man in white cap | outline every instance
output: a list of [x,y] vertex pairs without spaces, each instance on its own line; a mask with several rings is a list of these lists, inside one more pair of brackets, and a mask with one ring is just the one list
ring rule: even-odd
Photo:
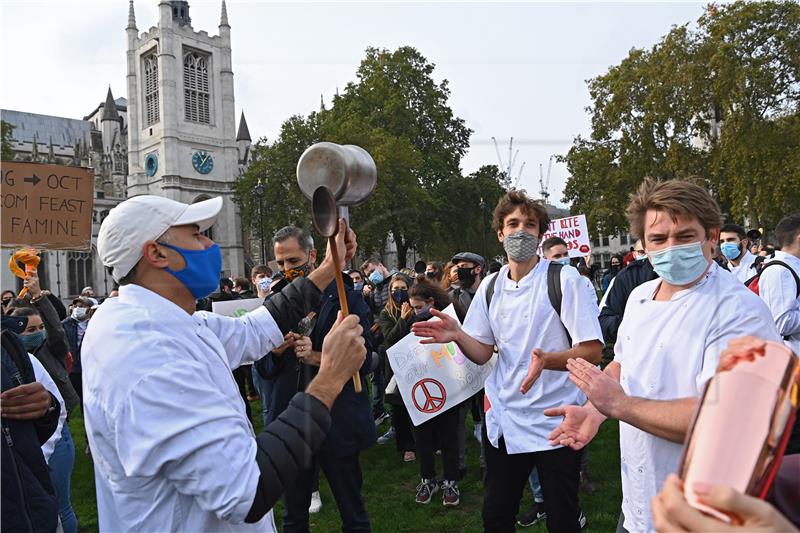
[[255,437],[230,370],[258,358],[284,342],[284,337],[320,300],[321,292],[334,278],[333,252],[345,263],[355,254],[355,235],[341,222],[335,250],[329,248],[324,261],[311,275],[294,281],[258,309],[238,319],[195,311],[195,302],[217,288],[222,264],[219,246],[201,233],[212,226],[222,206],[221,197],[189,205],[150,195],[128,199],[112,210],[99,229],[98,254],[120,286],[118,298],[110,299],[95,312],[81,347],[84,367],[84,414],[88,439],[93,453],[100,530],[185,531],[275,531],[270,510],[290,480],[309,465],[330,427],[329,409],[345,383],[360,367],[366,355],[357,316],[340,320],[324,341],[319,374],[306,390],[294,397],[288,409],[259,435]]

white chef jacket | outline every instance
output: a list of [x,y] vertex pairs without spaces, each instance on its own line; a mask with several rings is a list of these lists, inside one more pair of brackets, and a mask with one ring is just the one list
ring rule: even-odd
[[486,426],[489,439],[493,446],[498,447],[499,437],[504,437],[507,453],[514,454],[554,449],[547,437],[561,422],[561,418],[544,416],[545,409],[566,404],[583,404],[586,396],[569,380],[567,371],[544,370],[526,395],[518,390],[529,369],[533,348],[539,348],[546,352],[562,351],[570,348],[564,328],[569,330],[573,346],[579,343],[594,340],[602,341],[596,300],[591,298],[577,270],[570,266],[562,267],[560,279],[562,292],[562,315],[560,319],[550,302],[547,290],[547,272],[550,261],[541,258],[532,271],[517,283],[508,277],[509,265],[504,265],[498,273],[490,310],[487,310],[486,292],[490,276],[479,286],[465,319],[463,329],[468,335],[485,344],[497,346],[499,351],[498,361],[485,383],[485,392],[492,407],[486,413]]
[[732,262],[728,261],[728,267],[731,273],[743,284],[757,274],[756,270],[753,267],[756,257],[746,249],[740,261],[739,266],[735,266]]
[[82,346],[85,425],[95,467],[99,527],[101,531],[276,531],[271,512],[256,524],[243,523],[255,497],[259,476],[254,435],[231,370],[244,362],[256,360],[284,341],[279,328],[265,307],[260,308],[237,319],[200,311],[191,316],[174,303],[143,287],[131,284],[120,287],[119,296],[101,305],[90,322]]
[[[797,283],[789,270],[781,266],[773,266],[763,271],[759,279],[759,293],[769,308],[780,335],[790,337],[784,342],[800,357],[800,299],[797,295]],[[790,254],[776,250],[774,258],[767,261],[779,260],[789,265],[800,278],[800,259]]]
[[47,391],[53,394],[60,404],[60,412],[57,426],[54,432],[48,440],[41,446],[45,461],[49,463],[50,458],[54,450],[56,444],[62,437],[63,426],[66,422],[66,417],[67,413],[64,400],[52,378],[36,357],[29,353],[28,354],[34,371],[35,381],[41,383]]
[[[700,396],[707,381],[715,374],[721,352],[727,347],[729,340],[747,335],[755,335],[767,340],[775,340],[779,338],[768,309],[757,296],[713,262],[707,273],[699,283],[674,295],[670,301],[652,300],[662,279],[651,280],[635,288],[629,296],[615,347],[615,360],[621,364],[621,384],[627,395],[654,400],[670,400]],[[650,502],[661,488],[666,477],[678,469],[683,445],[665,440],[620,421],[620,437],[624,527],[632,533],[653,531]]]

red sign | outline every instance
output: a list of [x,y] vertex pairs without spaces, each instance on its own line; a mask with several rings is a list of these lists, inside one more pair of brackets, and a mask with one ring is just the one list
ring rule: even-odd
[[437,412],[443,408],[446,400],[446,392],[444,386],[437,380],[427,378],[421,380],[414,385],[412,389],[412,395],[414,406],[421,412],[430,414]]

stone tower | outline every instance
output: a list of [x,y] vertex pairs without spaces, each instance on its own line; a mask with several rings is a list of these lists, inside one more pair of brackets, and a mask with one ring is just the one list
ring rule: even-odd
[[216,195],[224,198],[224,208],[210,235],[221,247],[223,254],[223,272],[227,275],[245,275],[241,226],[237,208],[233,201],[233,184],[239,173],[240,151],[236,133],[230,31],[225,0],[222,1],[218,35],[212,36],[205,32],[192,29],[188,1],[160,0],[158,25],[141,34],[137,31],[133,0],[130,0],[127,29],[128,151],[129,169],[127,196],[153,194],[190,204]]

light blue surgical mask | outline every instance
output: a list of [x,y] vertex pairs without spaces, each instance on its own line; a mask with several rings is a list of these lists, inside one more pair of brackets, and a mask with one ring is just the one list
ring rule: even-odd
[[364,286],[364,283],[362,282],[357,282],[355,283],[354,284],[354,291],[362,291]]
[[740,244],[736,243],[726,242],[721,244],[720,248],[722,253],[727,259],[732,261],[739,257],[741,251]]
[[655,271],[659,276],[672,285],[681,286],[686,285],[698,279],[707,269],[709,262],[703,253],[702,247],[703,241],[688,244],[673,246],[650,254],[650,259]]
[[35,352],[44,342],[46,339],[47,335],[45,330],[40,330],[28,335],[21,336],[24,345],[26,350],[31,353]]
[[568,256],[562,258],[553,260],[553,262],[558,263],[559,263],[565,266],[569,266],[570,264],[570,259]]
[[384,277],[382,273],[376,269],[376,270],[371,273],[369,277],[369,279],[373,284],[377,285],[383,282],[385,278]]

